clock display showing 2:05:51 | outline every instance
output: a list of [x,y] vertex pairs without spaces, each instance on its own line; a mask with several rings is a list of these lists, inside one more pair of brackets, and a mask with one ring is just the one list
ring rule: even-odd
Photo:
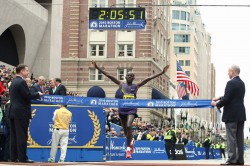
[[89,20],[145,20],[145,8],[89,8]]

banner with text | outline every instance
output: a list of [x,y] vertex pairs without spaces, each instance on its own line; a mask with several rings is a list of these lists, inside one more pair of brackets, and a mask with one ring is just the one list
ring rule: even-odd
[[[105,138],[105,111],[100,107],[88,107],[70,106],[66,108],[72,112],[72,119],[69,126],[69,139],[68,146],[81,147],[87,147],[104,148]],[[28,141],[29,147],[36,147],[51,146],[51,141],[53,130],[53,125],[54,123],[52,119],[54,111],[60,107],[53,105],[32,105],[32,117],[30,125],[28,132]]]
[[73,96],[67,96],[49,95],[45,95],[39,100],[32,100],[32,103],[37,104],[53,104],[70,105],[91,106],[107,107],[120,108],[212,108],[211,105],[211,100],[172,100],[162,99],[158,100],[154,99],[155,100],[145,99],[128,99],[124,100],[124,99],[102,98],[83,97]]
[[[160,141],[136,141],[134,145],[134,151],[131,159],[134,160],[167,160],[168,158],[165,149],[164,142]],[[125,138],[106,138],[106,154],[107,160],[127,160],[126,157],[126,147],[127,147]]]
[[[205,148],[201,147],[203,148],[197,148],[194,146],[185,146],[186,154],[188,160],[194,160],[205,159],[206,157]],[[217,159],[221,158],[220,151],[221,150],[215,149],[209,149],[209,158],[212,159]]]

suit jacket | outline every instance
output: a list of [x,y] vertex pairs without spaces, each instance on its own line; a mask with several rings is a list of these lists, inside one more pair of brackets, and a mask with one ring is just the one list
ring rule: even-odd
[[40,98],[39,94],[37,92],[35,93],[30,93],[30,91],[25,80],[21,77],[20,76],[16,76],[16,77],[11,84],[9,92],[10,94],[10,110],[9,115],[11,119],[27,119],[25,118],[31,119],[31,99],[36,99]]
[[36,83],[37,84],[32,85],[30,88],[30,92],[32,93],[39,92],[43,93],[47,90],[46,89],[43,85],[43,91],[40,86],[40,85]]
[[62,95],[66,96],[66,89],[64,85],[60,84],[57,88],[56,86],[56,90],[54,94],[55,95]]
[[225,89],[225,93],[224,95],[216,105],[219,108],[224,107],[224,109],[222,117],[222,121],[225,122],[231,122],[246,121],[246,115],[244,103],[245,89],[245,85],[243,81],[241,80],[239,76],[237,76],[235,77],[229,81],[228,81]]
[[49,95],[54,95],[54,93],[51,87],[49,89],[48,87]]

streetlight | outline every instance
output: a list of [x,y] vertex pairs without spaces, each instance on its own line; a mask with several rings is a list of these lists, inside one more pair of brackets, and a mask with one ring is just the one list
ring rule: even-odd
[[190,120],[193,132],[193,138],[196,138],[193,140],[197,140],[199,136],[198,130],[200,129],[201,123],[199,119],[199,117],[197,117],[196,115],[192,117],[191,120]]
[[181,116],[181,120],[184,125],[185,121],[187,121],[188,111],[186,109],[185,113],[185,117],[184,115],[182,109],[180,112]]
[[213,128],[213,124],[211,123],[209,124],[207,124],[208,133],[210,134],[211,133]]
[[205,129],[204,123],[202,122],[200,122],[201,136],[201,140],[203,143],[203,132]]

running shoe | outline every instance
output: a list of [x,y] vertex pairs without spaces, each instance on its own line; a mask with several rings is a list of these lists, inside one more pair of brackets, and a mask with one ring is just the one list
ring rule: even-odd
[[126,158],[128,159],[132,157],[131,155],[131,151],[129,150],[127,150],[126,153]]
[[132,140],[130,146],[130,150],[132,155],[134,151],[134,142],[135,144],[134,140]]

